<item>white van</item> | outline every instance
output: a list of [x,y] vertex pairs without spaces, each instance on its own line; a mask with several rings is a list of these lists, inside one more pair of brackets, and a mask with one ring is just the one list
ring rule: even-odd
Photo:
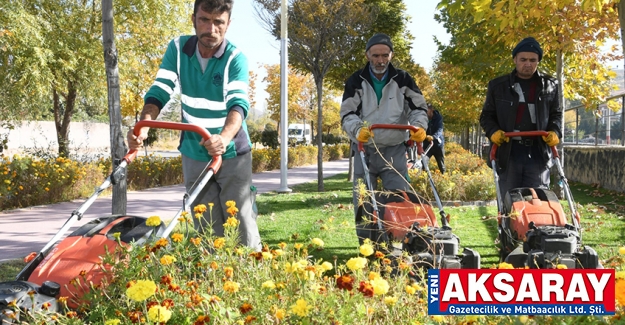
[[289,143],[304,144],[311,144],[312,140],[312,135],[310,125],[304,124],[289,124],[288,129],[288,139]]

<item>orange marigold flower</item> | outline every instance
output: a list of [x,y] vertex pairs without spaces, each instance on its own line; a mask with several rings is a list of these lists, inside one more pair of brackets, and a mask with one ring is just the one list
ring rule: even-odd
[[210,298],[209,303],[213,304],[217,303],[221,301],[221,300],[222,299],[217,296],[214,295]]
[[234,207],[236,206],[236,202],[232,200],[230,200],[226,202],[226,205],[229,209],[230,207]]
[[233,277],[233,273],[234,271],[232,267],[225,267],[224,269],[224,273],[227,278],[231,278]]
[[168,285],[168,284],[172,283],[173,279],[174,278],[170,275],[164,275],[160,277],[162,278],[161,279],[159,283]]
[[213,246],[217,249],[218,249],[222,248],[225,244],[225,239],[221,237],[214,239]]
[[69,311],[66,313],[66,317],[71,318],[69,319],[76,318],[78,316],[77,312],[73,311]]
[[203,218],[203,214],[201,213],[195,213],[195,215],[194,215],[196,219],[200,219]]
[[210,322],[210,318],[209,316],[201,315],[199,316],[198,316],[193,324],[194,325],[204,325],[209,323]]
[[170,308],[174,307],[175,303],[174,303],[173,299],[166,299],[161,302],[161,306],[168,308]]
[[249,324],[254,321],[257,320],[257,317],[250,315],[246,316],[246,317],[244,321],[244,324]]
[[47,302],[41,305],[42,309],[47,310],[48,310],[51,305],[51,303],[49,302]]
[[193,293],[190,298],[192,303],[197,306],[198,305],[200,305],[204,299],[202,296],[196,293]]
[[226,210],[228,214],[230,214],[232,216],[236,215],[239,211],[237,207],[233,206],[234,207],[230,207]]
[[253,307],[252,305],[248,303],[245,303],[239,307],[240,312],[243,314],[250,312],[252,309],[253,311]]
[[238,226],[240,222],[239,220],[234,217],[229,217],[224,225],[224,227],[229,227],[233,228]]
[[201,238],[197,237],[195,238],[191,238],[190,240],[195,246],[199,246],[201,242]]
[[207,209],[206,205],[202,204],[199,204],[194,207],[194,212],[199,213],[204,213]]
[[339,277],[336,279],[337,286],[338,288],[350,291],[354,288],[353,287],[354,278],[348,275],[344,275]]
[[374,258],[381,259],[385,257],[384,253],[380,252],[381,251],[376,251],[374,255],[376,257]]
[[210,264],[210,268],[214,270],[217,270],[219,268],[218,264],[214,261],[213,260]]
[[383,264],[391,264],[392,262],[389,258],[385,258],[382,260]]
[[58,298],[58,302],[62,304],[66,304],[67,302],[68,297],[66,296],[62,296]]
[[280,242],[278,245],[281,249],[285,249],[287,246],[288,245],[284,242]]
[[362,293],[365,297],[373,297],[374,293],[374,289],[372,285],[369,282],[361,281],[359,286],[358,291]]

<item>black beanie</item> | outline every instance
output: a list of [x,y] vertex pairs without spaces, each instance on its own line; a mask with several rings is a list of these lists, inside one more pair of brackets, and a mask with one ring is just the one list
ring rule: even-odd
[[382,44],[386,45],[390,48],[391,52],[393,51],[393,47],[392,42],[389,36],[385,34],[381,33],[378,33],[371,37],[368,41],[366,45],[366,51],[367,51],[374,45],[378,44]]
[[541,48],[539,43],[532,37],[527,37],[519,42],[513,50],[512,53],[513,58],[515,57],[517,53],[522,52],[532,52],[538,54],[538,61],[542,61],[543,52]]

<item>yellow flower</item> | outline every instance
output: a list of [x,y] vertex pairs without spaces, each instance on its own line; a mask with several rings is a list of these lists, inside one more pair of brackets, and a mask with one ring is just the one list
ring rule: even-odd
[[107,320],[104,324],[105,325],[118,325],[122,322],[118,319],[109,319],[111,320]]
[[121,236],[121,233],[119,232],[115,232],[114,234],[113,232],[113,237],[115,240],[119,240]]
[[195,246],[199,246],[201,242],[201,238],[197,237],[195,238],[190,239],[190,240]]
[[232,267],[225,267],[224,269],[224,273],[227,278],[232,278],[234,271]]
[[169,255],[165,255],[161,257],[160,262],[161,264],[166,266],[171,264],[175,262],[176,260],[177,259],[173,256]]
[[180,233],[173,233],[171,237],[173,242],[177,242],[179,243],[183,241],[184,237],[184,235]]
[[466,321],[469,322],[477,322],[479,320],[480,316],[478,315],[469,315],[465,317]]
[[278,320],[282,320],[284,319],[286,315],[286,311],[283,309],[277,309],[274,314],[274,315]]
[[269,280],[262,283],[262,288],[271,289],[275,289],[276,286],[274,282],[270,280]]
[[568,269],[568,267],[564,264],[557,264],[556,269]]
[[234,217],[229,217],[224,225],[224,227],[229,228],[227,227],[231,227],[233,228],[238,226],[240,222],[239,221],[239,220]]
[[416,290],[416,289],[411,286],[407,286],[405,289],[405,292],[410,295],[411,295],[415,294]]
[[297,299],[296,304],[291,306],[291,312],[301,317],[303,317],[307,316],[312,306],[309,306],[305,300],[303,299]]
[[213,246],[217,249],[218,249],[222,248],[225,244],[225,239],[221,237],[214,239]]
[[619,271],[615,273],[615,278],[617,279],[621,279],[625,280],[625,270],[623,271]]
[[168,310],[164,307],[162,306],[156,305],[152,307],[151,307],[148,312],[148,317],[150,321],[161,323],[166,323],[171,317],[172,312]]
[[620,247],[618,251],[620,255],[625,255],[625,246],[621,247]]
[[377,295],[383,295],[387,293],[390,287],[387,281],[380,277],[373,280],[368,281],[372,286],[374,290],[374,294]]
[[296,243],[295,245],[294,243],[294,248],[297,250],[301,249],[303,246],[304,245],[300,243]]
[[384,303],[389,306],[391,306],[395,305],[398,300],[398,298],[396,297],[385,297],[384,299]]
[[236,282],[230,281],[226,281],[223,287],[224,291],[232,293],[235,293],[239,291],[240,286],[241,285]]
[[140,302],[145,300],[154,294],[157,288],[155,283],[150,280],[139,280],[135,283],[126,290],[126,295],[131,299],[135,301]]
[[529,319],[530,318],[526,315],[523,315],[519,316],[518,320],[523,324],[525,324]]
[[265,260],[269,260],[273,258],[273,255],[269,252],[262,252],[262,258]]
[[318,238],[313,238],[311,241],[312,245],[316,248],[322,248],[324,247],[324,243],[322,239]]
[[360,253],[364,256],[369,256],[373,254],[374,252],[372,245],[366,243],[362,245],[361,245],[359,249]]
[[151,216],[146,220],[146,224],[147,226],[156,227],[161,225],[161,220],[159,216]]
[[367,262],[367,258],[357,257],[355,258],[350,258],[346,264],[346,265],[350,270],[354,271],[362,269],[366,266]]
[[226,202],[226,207],[231,208],[231,207],[235,207],[236,206],[236,202],[232,200],[230,200]]
[[325,271],[328,271],[333,269],[333,267],[332,263],[326,261],[321,264],[321,268]]
[[440,323],[444,321],[444,317],[440,315],[436,315],[431,317],[433,321]]
[[503,262],[499,264],[498,269],[514,269],[513,265],[508,263]]

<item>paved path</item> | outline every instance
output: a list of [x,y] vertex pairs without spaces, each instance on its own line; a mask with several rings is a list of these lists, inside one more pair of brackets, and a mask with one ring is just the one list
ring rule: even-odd
[[[34,251],[39,251],[54,235],[71,215],[85,200],[76,200],[74,201],[9,211],[0,212],[0,261],[10,259],[21,258]],[[168,216],[173,217],[181,207],[184,190],[183,185],[178,185],[138,191],[127,192],[127,214],[148,217],[157,214],[166,220]],[[253,174],[253,183],[257,188],[259,194],[280,190],[280,170]],[[75,224],[75,228],[100,216],[111,214],[112,197],[101,195],[89,208],[84,215],[83,219]],[[317,164],[313,165],[289,169],[287,174],[288,178],[287,184],[291,186],[303,183],[317,181]],[[323,176],[327,177],[348,171],[349,159],[338,160],[340,161],[323,162]]]

